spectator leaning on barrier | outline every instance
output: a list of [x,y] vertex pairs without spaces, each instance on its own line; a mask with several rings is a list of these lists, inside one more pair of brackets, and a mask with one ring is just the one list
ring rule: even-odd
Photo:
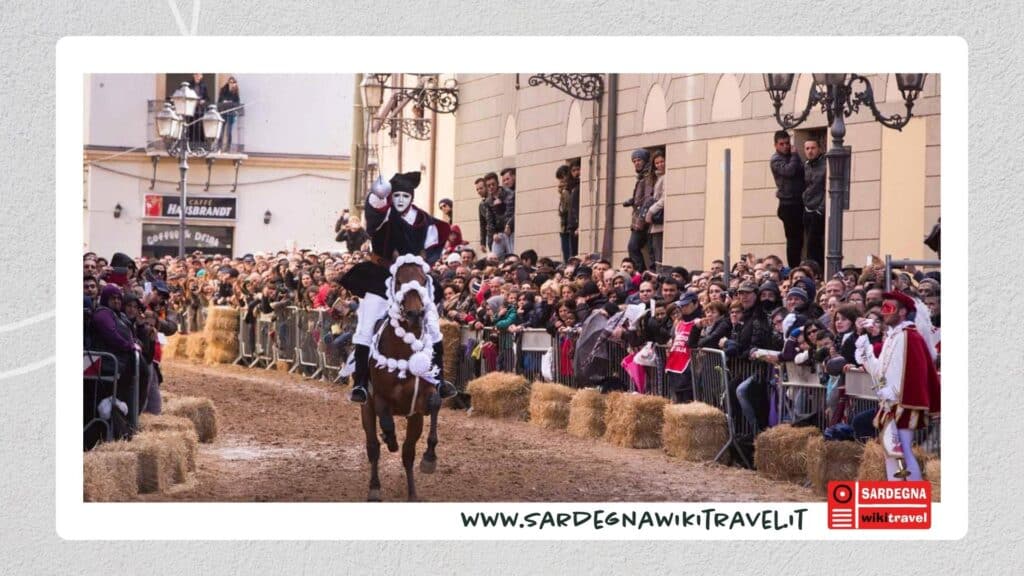
[[666,361],[665,369],[668,376],[668,383],[676,403],[686,403],[695,400],[693,384],[693,371],[691,365],[693,335],[699,325],[701,318],[701,312],[697,304],[697,297],[692,293],[686,292],[677,300],[671,301],[668,305],[669,314],[673,321],[672,338]]

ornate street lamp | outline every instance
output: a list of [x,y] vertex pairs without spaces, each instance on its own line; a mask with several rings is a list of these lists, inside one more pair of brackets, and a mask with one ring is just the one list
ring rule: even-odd
[[[180,177],[179,186],[180,191],[179,210],[179,257],[184,257],[186,224],[188,157],[205,157],[218,151],[221,132],[224,120],[214,105],[208,106],[206,112],[199,118],[195,118],[199,99],[196,92],[184,81],[181,86],[173,93],[171,99],[157,115],[155,120],[158,134],[164,141],[169,155],[178,157]],[[198,122],[202,124],[205,142],[194,142],[190,141],[188,128]]]
[[[898,88],[902,96],[906,111],[905,115],[898,114],[884,115],[878,110],[872,86],[868,78],[857,74],[833,73],[815,73],[806,105],[798,117],[791,113],[782,115],[781,108],[785,97],[792,88],[795,74],[775,73],[765,73],[762,79],[773,105],[777,122],[783,129],[793,129],[805,121],[813,108],[817,106],[826,114],[832,138],[832,145],[826,155],[828,163],[830,203],[827,264],[827,276],[831,277],[840,272],[842,265],[842,213],[849,205],[849,189],[851,148],[842,144],[846,134],[845,119],[858,112],[862,105],[868,107],[876,121],[888,128],[901,131],[911,119],[914,103],[925,85],[926,73],[901,73],[895,75]],[[861,90],[854,89],[856,83]]]

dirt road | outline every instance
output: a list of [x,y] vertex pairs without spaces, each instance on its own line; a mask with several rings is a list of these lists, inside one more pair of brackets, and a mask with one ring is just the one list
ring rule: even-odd
[[[205,396],[213,399],[218,411],[219,434],[215,442],[201,445],[195,479],[164,494],[149,496],[147,500],[200,501],[365,501],[369,473],[358,409],[343,398],[348,389],[283,373],[228,366],[207,367],[178,360],[164,364],[164,390],[177,395]],[[417,474],[419,497],[426,501],[483,502],[730,501],[820,501],[810,490],[793,484],[766,480],[749,471],[710,464],[695,464],[668,457],[660,450],[635,450],[615,447],[599,440],[584,440],[522,422],[509,422],[469,416],[463,411],[442,409],[440,419],[437,473],[430,475]],[[383,451],[381,462],[382,493],[386,502],[405,500],[405,482],[399,454]],[[404,419],[398,419],[400,439],[404,436]],[[426,447],[423,438],[417,455]]]

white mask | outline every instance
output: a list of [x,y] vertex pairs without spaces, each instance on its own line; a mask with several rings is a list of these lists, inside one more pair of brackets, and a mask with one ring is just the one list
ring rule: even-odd
[[408,209],[412,202],[412,194],[404,191],[397,191],[392,193],[392,204],[398,212],[403,213]]

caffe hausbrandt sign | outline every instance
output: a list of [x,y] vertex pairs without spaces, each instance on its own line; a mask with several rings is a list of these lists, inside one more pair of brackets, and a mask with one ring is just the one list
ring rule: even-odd
[[[188,197],[185,217],[190,218],[202,218],[218,220],[236,220],[236,199],[228,197]],[[180,218],[180,198],[176,196],[156,195],[145,195],[145,216],[159,218]]]

